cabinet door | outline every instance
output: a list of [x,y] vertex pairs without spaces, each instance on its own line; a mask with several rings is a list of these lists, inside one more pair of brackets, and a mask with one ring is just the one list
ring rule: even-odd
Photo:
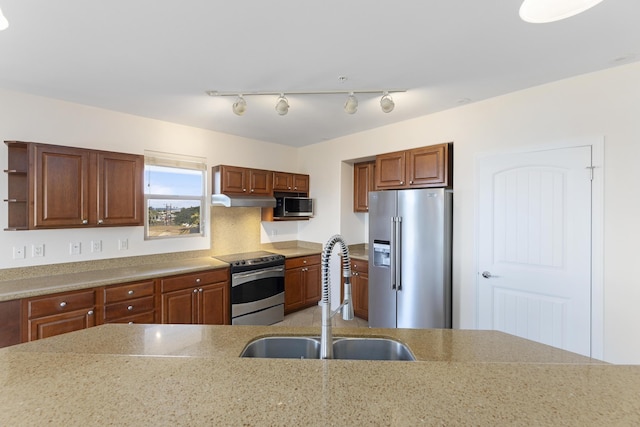
[[309,175],[304,175],[294,174],[293,177],[293,189],[295,192],[306,193],[308,194],[310,186],[309,183]]
[[28,341],[45,338],[69,332],[85,329],[96,325],[95,320],[94,310],[80,310],[32,319],[28,321]]
[[448,153],[447,144],[438,145],[420,148],[409,151],[407,156],[409,183],[410,187],[428,187],[448,185],[447,181],[448,171],[448,161],[447,157]]
[[265,170],[255,170],[251,169],[249,171],[250,193],[254,195],[266,195],[268,196],[273,194],[273,183],[272,185],[273,173]]
[[406,169],[406,152],[402,151],[403,152],[397,152],[384,154],[376,156],[375,173],[376,178],[375,183],[376,189],[395,188],[401,188],[406,186]]
[[230,306],[229,287],[227,282],[203,286],[200,292],[199,323],[211,325],[226,325],[230,324]]
[[302,268],[297,268],[293,269],[287,269],[285,272],[285,313],[289,313],[303,307],[305,303],[304,290],[302,276]]
[[360,272],[356,272],[357,275],[353,277],[352,290],[352,296],[354,304],[354,313],[357,317],[368,320],[368,273]]
[[373,191],[375,184],[375,178],[374,174],[375,166],[375,162],[366,162],[362,163],[354,164],[354,212],[368,212],[369,207],[368,200],[368,195],[369,191]]
[[112,225],[144,225],[143,190],[143,171],[144,163],[143,156],[115,153],[99,152],[97,158],[97,224]]
[[88,150],[46,145],[34,144],[33,151],[35,169],[33,174],[34,184],[34,198],[33,227],[37,228],[82,226],[89,223],[89,169],[90,155]]
[[21,300],[12,300],[10,301],[0,302],[0,348],[20,343],[22,338],[21,335]]
[[223,164],[220,168],[221,192],[229,194],[233,193],[238,194],[246,194],[248,185],[248,176],[249,170],[244,168],[231,166],[224,166]]
[[198,288],[193,288],[164,293],[162,295],[162,324],[193,324],[198,323]]
[[310,266],[303,268],[303,275],[305,295],[305,305],[311,305],[320,301],[321,297],[321,272],[320,265],[310,265]]
[[293,174],[284,172],[273,172],[273,187],[274,191],[293,191]]

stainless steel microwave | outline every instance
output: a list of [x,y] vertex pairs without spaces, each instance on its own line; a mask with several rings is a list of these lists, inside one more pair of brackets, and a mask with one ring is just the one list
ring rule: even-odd
[[276,197],[276,206],[274,209],[274,217],[309,217],[313,216],[313,199],[306,197],[289,197],[286,196],[282,197]]

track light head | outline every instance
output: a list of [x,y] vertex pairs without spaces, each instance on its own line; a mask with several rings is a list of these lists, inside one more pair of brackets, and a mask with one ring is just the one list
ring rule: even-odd
[[238,97],[231,108],[236,115],[241,116],[246,112],[247,106],[246,102],[242,94],[239,94]]
[[394,110],[395,105],[394,101],[389,93],[385,91],[380,101],[381,108],[384,113],[389,113]]
[[282,116],[287,114],[289,109],[289,104],[287,98],[283,95],[285,94],[280,94],[280,96],[277,101],[275,108],[278,114]]
[[9,23],[8,21],[3,14],[1,8],[0,10],[0,31],[7,29],[9,27]]
[[353,92],[351,92],[348,97],[345,103],[344,108],[345,112],[349,114],[353,114],[356,113],[358,105],[358,101]]
[[531,23],[547,23],[556,21],[571,17],[587,10],[600,3],[603,0],[524,0],[519,10],[519,14],[522,20]]

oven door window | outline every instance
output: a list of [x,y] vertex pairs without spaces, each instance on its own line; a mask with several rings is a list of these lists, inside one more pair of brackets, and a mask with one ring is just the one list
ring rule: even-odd
[[272,269],[241,273],[232,274],[232,287],[231,296],[232,304],[244,304],[262,300],[284,292],[284,267],[277,267]]

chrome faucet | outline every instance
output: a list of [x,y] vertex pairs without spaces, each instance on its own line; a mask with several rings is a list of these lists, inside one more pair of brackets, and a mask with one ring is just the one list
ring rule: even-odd
[[[351,292],[351,285],[350,280],[351,274],[350,259],[347,245],[341,235],[334,235],[328,240],[322,253],[321,263],[322,279],[322,313],[321,340],[320,359],[331,359],[333,356],[333,345],[331,319],[334,315],[341,311],[344,320],[352,320],[354,315]],[[341,305],[333,312],[331,312],[330,282],[329,271],[329,266],[331,254],[336,243],[340,243],[341,249],[342,265],[344,281],[344,299]]]

